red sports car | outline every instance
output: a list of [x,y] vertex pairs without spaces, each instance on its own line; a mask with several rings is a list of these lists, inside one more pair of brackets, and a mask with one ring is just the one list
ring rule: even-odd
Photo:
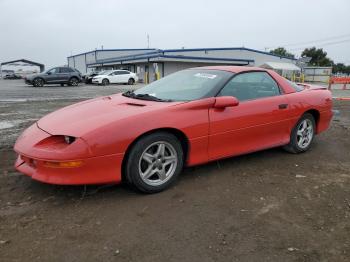
[[64,185],[114,183],[126,181],[139,190],[149,193],[162,191],[175,181],[184,166],[193,166],[211,161],[274,147],[283,146],[288,152],[299,153],[309,150],[315,134],[328,129],[332,116],[332,100],[331,93],[322,87],[293,84],[273,71],[253,67],[217,66],[190,69],[177,72],[132,92],[98,98],[74,104],[47,115],[28,128],[18,139],[14,147],[19,156],[15,164],[16,169],[36,180],[47,183]]

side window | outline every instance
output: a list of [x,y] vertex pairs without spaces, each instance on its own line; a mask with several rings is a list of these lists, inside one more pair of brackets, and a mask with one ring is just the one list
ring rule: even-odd
[[249,72],[236,75],[228,82],[220,92],[218,96],[232,96],[236,97],[239,101],[251,100],[260,98],[280,95],[280,91],[277,84],[268,73],[264,72]]
[[113,74],[116,75],[125,75],[130,73],[127,71],[117,71]]
[[70,73],[71,71],[69,68],[63,67],[61,68],[60,69],[60,73]]
[[54,68],[48,71],[48,72],[52,74],[56,74],[59,73],[59,68]]

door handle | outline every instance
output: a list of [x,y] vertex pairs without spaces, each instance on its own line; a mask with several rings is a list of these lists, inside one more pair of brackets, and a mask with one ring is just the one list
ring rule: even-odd
[[277,107],[279,107],[279,109],[286,109],[288,106],[288,104],[281,104]]

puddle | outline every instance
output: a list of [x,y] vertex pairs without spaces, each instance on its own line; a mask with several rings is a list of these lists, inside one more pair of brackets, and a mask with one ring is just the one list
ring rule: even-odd
[[28,99],[18,99],[12,98],[14,99],[0,99],[0,102],[28,102]]
[[15,120],[13,121],[0,121],[0,130],[5,129],[11,128],[16,126],[17,125],[26,121],[27,120]]
[[5,129],[10,128],[15,126],[16,125],[12,122],[6,121],[0,121],[0,130],[3,129]]

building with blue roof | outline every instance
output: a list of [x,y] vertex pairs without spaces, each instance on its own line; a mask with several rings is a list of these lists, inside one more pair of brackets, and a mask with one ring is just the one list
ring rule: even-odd
[[154,80],[158,77],[162,77],[177,71],[192,67],[218,65],[260,66],[268,62],[296,63],[296,59],[278,56],[270,53],[253,49],[242,47],[228,47],[224,48],[217,48],[163,49],[105,49],[95,50],[67,57],[69,66],[77,69],[84,74],[92,71],[96,71],[111,69],[126,69],[138,74],[140,80],[144,81],[148,80],[150,82]]

